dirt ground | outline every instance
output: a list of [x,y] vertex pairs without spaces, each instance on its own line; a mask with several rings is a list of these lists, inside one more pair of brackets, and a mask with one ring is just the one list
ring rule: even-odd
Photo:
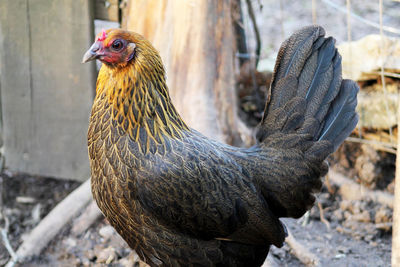
[[[322,191],[317,198],[320,208],[316,204],[307,215],[298,220],[283,219],[296,240],[303,246],[319,258],[319,266],[389,266],[391,251],[391,230],[392,210],[387,206],[367,200],[345,200],[340,194],[338,188],[333,185],[329,186],[325,183]],[[61,200],[79,185],[79,182],[58,180],[50,178],[38,177],[6,171],[0,174],[2,214],[0,227],[8,226],[7,233],[11,245],[15,250],[21,244],[26,234]],[[77,235],[71,233],[72,222],[54,239],[41,255],[17,266],[139,266],[138,258],[102,217],[84,233]],[[377,152],[357,144],[347,144],[330,158],[331,168],[340,171],[353,180],[373,190],[393,193],[394,155],[384,152]],[[273,58],[283,39],[299,27],[312,23],[311,10],[311,1],[291,1],[281,1],[283,5],[282,13],[278,1],[260,1],[264,7],[259,11],[258,1],[253,1],[264,44],[262,50],[262,59]],[[251,127],[255,126],[260,118],[265,104],[259,99],[264,99],[267,87],[265,83],[271,76],[267,73],[261,73],[258,89],[253,91],[252,83],[246,84],[246,77],[238,86],[241,116]],[[325,27],[330,35],[335,36],[339,43],[347,40],[346,16],[318,1],[319,5],[317,16],[317,22]],[[303,266],[289,245],[285,244],[282,249],[272,247],[268,257],[277,266]],[[376,1],[367,2],[360,0],[352,0],[353,11],[375,22],[379,22]],[[400,28],[399,11],[399,3],[386,0],[384,23],[394,27]],[[352,20],[352,38],[357,39],[371,33],[380,33],[377,29]],[[0,247],[0,266],[4,265],[11,257],[2,243]],[[344,7],[345,0],[334,2]],[[368,167],[370,171],[366,176],[363,171]],[[282,15],[286,19],[282,25]],[[321,209],[323,213],[321,222]]]

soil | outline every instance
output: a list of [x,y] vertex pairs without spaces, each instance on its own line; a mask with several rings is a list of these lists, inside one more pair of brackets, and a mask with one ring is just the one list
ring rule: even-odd
[[[368,201],[349,201],[342,199],[336,187],[324,187],[316,199],[321,206],[325,223],[321,221],[321,209],[316,205],[300,220],[282,219],[297,241],[320,259],[319,266],[389,266],[391,251],[391,232],[392,210],[386,206]],[[27,233],[61,200],[80,184],[77,182],[5,172],[0,175],[2,213],[0,219],[0,227],[7,228],[7,235],[12,247],[16,250]],[[71,233],[71,224],[66,227],[49,245],[41,255],[17,266],[139,266],[138,257],[115,232],[105,219],[101,218],[83,234],[77,235]],[[391,153],[376,151],[362,145],[345,143],[330,159],[331,168],[346,174],[346,176],[374,190],[380,190],[393,193],[394,157]],[[271,41],[264,43],[261,55],[263,59],[273,58],[286,33],[292,32],[303,25],[312,24],[310,1],[302,1],[287,3],[288,1],[260,1],[263,5],[262,11],[255,5],[261,35]],[[254,127],[260,119],[264,108],[264,103],[271,74],[267,72],[254,74],[244,71],[239,77],[238,87],[240,116],[250,127]],[[318,9],[318,23],[323,25],[340,43],[347,39],[346,16],[322,4]],[[281,249],[272,247],[268,257],[279,266],[304,266],[291,252],[291,248],[286,243]],[[352,1],[353,11],[375,22],[379,22],[376,4],[369,3],[359,0]],[[384,24],[399,28],[400,22],[397,18],[400,3],[389,1],[385,4]],[[352,38],[356,39],[380,31],[353,20]],[[0,245],[0,267],[11,258],[5,247]],[[335,1],[344,7],[345,0]],[[284,4],[282,14],[279,6],[280,2]],[[286,18],[281,28],[281,16]],[[251,27],[245,22],[246,30]],[[252,1],[256,5],[259,1]]]
[[[2,206],[2,213],[0,213],[1,227],[6,229],[11,246],[15,249],[21,244],[25,234],[29,233],[52,208],[78,186],[81,183],[74,181],[68,181],[16,173],[6,171],[0,174],[1,196]],[[1,242],[0,251],[0,266],[3,266],[9,259],[9,254]]]

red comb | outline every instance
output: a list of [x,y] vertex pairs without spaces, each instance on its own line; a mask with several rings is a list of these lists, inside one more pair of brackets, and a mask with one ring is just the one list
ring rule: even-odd
[[107,35],[106,31],[103,29],[102,30],[102,35],[100,37],[99,36],[97,40],[100,41],[104,41],[106,39]]

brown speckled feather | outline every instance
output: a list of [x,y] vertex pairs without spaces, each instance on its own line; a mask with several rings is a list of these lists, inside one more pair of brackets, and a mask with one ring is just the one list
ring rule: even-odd
[[[104,43],[111,43],[117,39],[123,39],[125,44],[135,43],[134,53],[120,52],[120,58],[129,60],[102,59],[104,63],[98,77],[96,98],[93,105],[88,134],[88,144],[92,175],[92,192],[100,208],[111,224],[144,261],[153,266],[260,266],[263,262],[271,244],[281,247],[285,237],[285,230],[278,218],[284,216],[299,217],[314,203],[314,197],[310,194],[321,187],[320,176],[325,174],[327,170],[324,160],[333,150],[338,134],[332,134],[336,139],[317,139],[324,134],[324,118],[331,118],[335,127],[337,122],[330,112],[337,110],[331,102],[340,107],[342,101],[334,101],[340,90],[340,80],[335,49],[327,50],[320,44],[324,42],[322,28],[310,27],[299,32],[290,39],[278,58],[275,77],[265,115],[258,134],[259,143],[251,148],[238,148],[216,142],[189,128],[182,120],[171,103],[165,81],[165,74],[160,57],[151,44],[138,34],[117,30],[108,31]],[[325,52],[329,54],[324,71],[331,73],[317,82],[313,97],[319,101],[317,106],[300,90],[318,70],[318,63],[307,63]],[[281,73],[289,66],[289,76]],[[305,38],[307,45],[298,50]],[[321,120],[314,119],[317,112]]]

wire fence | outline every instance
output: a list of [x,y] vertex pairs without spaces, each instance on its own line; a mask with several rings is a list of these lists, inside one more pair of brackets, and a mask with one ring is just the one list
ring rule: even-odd
[[[359,70],[356,65],[368,65],[370,55],[366,54],[360,59],[358,48],[362,38],[369,38],[363,48],[374,57],[375,66],[367,71],[363,70],[362,77],[357,80],[360,85],[359,104],[360,122],[353,136],[346,141],[372,145],[377,149],[396,154],[397,140],[397,120],[398,90],[400,86],[400,64],[392,66],[394,60],[393,55],[400,58],[400,6],[400,2],[392,0],[363,1],[359,0],[306,0],[297,2],[284,0],[277,1],[267,0],[253,0],[254,12],[263,43],[260,55],[250,52],[246,55],[238,55],[253,58],[259,57],[259,70],[272,70],[278,49],[283,39],[302,26],[312,24],[320,24],[327,30],[328,34],[338,39],[338,45],[346,47],[347,51],[340,50],[343,57],[344,76],[349,75],[353,80]],[[244,25],[246,32],[250,38],[248,42],[249,51],[255,51],[254,44],[255,37],[251,20],[244,18]]]

